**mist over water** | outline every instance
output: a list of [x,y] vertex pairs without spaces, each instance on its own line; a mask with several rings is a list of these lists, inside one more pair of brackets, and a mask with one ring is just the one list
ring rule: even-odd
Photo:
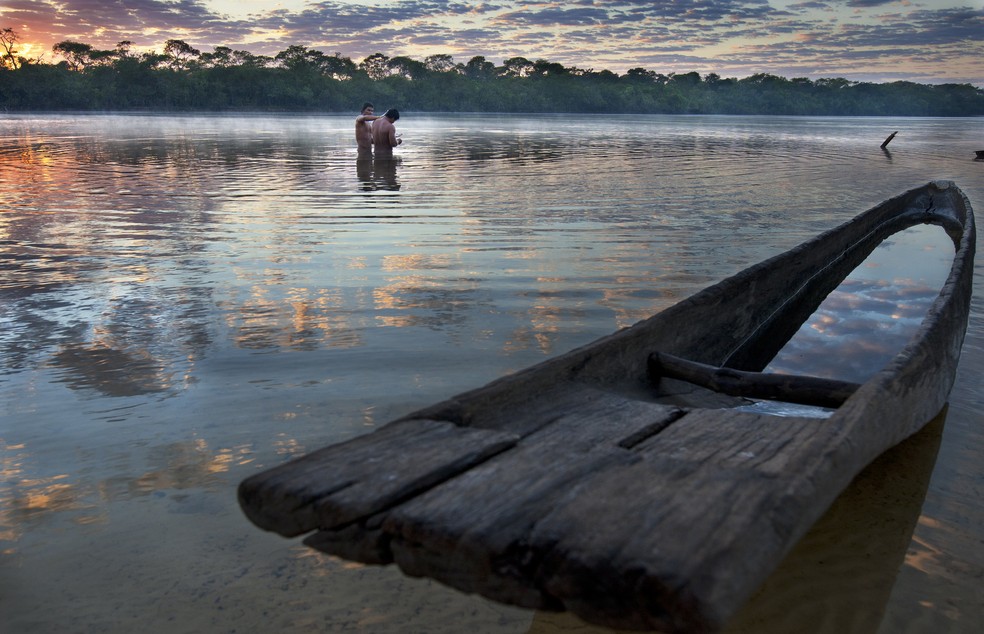
[[[430,582],[332,559],[252,527],[237,509],[234,488],[242,478],[301,453],[369,431],[393,418],[630,325],[739,270],[837,225],[878,202],[934,179],[954,179],[978,210],[984,209],[984,163],[972,160],[984,134],[984,120],[968,119],[417,115],[406,112],[397,125],[405,140],[393,162],[356,161],[351,116],[9,115],[0,120],[0,592],[0,618],[19,632],[86,631],[129,632],[152,625],[166,631],[567,632],[575,625],[534,623],[534,614],[457,593]],[[984,307],[977,291],[956,385],[915,534],[883,605],[883,632],[973,631],[984,615],[978,587],[984,564],[984,504],[980,498],[984,352]],[[841,294],[840,304],[887,315],[887,330],[918,318],[922,308],[895,295],[895,311],[884,309],[885,289],[939,290],[885,264],[864,292]],[[826,372],[837,372],[873,342],[835,307],[811,328],[850,331],[859,343],[817,355]],[[922,263],[927,242],[900,239],[904,261]],[[879,144],[898,129],[886,152]]]

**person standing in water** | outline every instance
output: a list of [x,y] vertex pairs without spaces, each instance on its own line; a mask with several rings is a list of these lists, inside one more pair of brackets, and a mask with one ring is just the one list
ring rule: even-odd
[[359,159],[367,159],[372,158],[372,149],[373,139],[372,122],[380,118],[374,114],[374,107],[372,103],[364,103],[360,114],[355,121],[355,136],[358,148]]
[[395,123],[400,117],[398,110],[391,108],[385,112],[383,116],[376,119],[372,125],[372,141],[375,146],[375,158],[380,159],[388,159],[393,157],[392,149],[402,143],[402,139],[397,135],[396,130]]

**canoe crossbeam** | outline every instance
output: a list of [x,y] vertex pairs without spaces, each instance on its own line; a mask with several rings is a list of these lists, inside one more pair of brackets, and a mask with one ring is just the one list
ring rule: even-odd
[[657,388],[662,377],[680,380],[731,396],[772,400],[830,408],[837,408],[861,386],[856,383],[810,376],[742,371],[727,367],[717,367],[685,359],[663,352],[652,352],[648,359],[648,376],[651,383]]

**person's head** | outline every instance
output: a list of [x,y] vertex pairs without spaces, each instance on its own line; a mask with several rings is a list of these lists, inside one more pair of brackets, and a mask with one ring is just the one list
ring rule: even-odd
[[394,108],[390,108],[392,109],[387,110],[383,116],[395,122],[401,117],[398,110]]
[[364,115],[369,114],[373,114],[374,110],[374,105],[369,102],[365,102],[362,107],[361,112]]

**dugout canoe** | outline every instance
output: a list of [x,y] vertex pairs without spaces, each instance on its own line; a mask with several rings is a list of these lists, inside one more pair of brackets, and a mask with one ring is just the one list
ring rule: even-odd
[[[396,564],[408,575],[430,577],[455,588],[503,602],[542,610],[569,610],[588,622],[624,629],[698,632],[719,629],[866,465],[930,421],[945,405],[955,374],[968,317],[975,246],[974,216],[967,197],[950,181],[936,181],[904,193],[787,252],[753,266],[637,324],[562,355],[398,419],[365,436],[325,448],[246,479],[239,486],[239,501],[248,518],[261,528],[289,537],[308,534],[304,544],[341,557],[370,564]],[[955,243],[955,257],[946,281],[913,338],[886,366],[861,385],[759,372],[820,303],[887,236],[919,223],[940,224]],[[829,417],[780,417],[736,409],[751,397],[820,404],[833,410]]]

